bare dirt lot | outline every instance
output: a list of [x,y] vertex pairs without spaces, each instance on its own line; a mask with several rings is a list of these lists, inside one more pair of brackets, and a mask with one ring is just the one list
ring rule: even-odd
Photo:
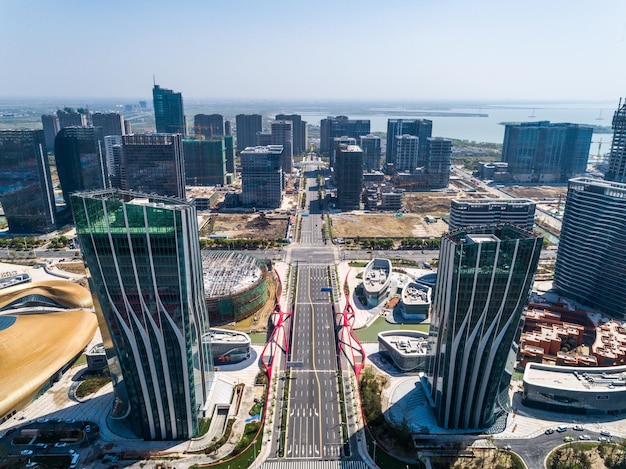
[[239,214],[221,214],[212,214],[206,217],[202,227],[200,235],[206,237],[212,234],[226,235],[230,238],[237,239],[274,239],[283,238],[286,234],[289,217],[288,215],[276,215],[259,213]]
[[511,186],[506,186],[503,190],[515,197],[526,198],[537,201],[543,198],[558,198],[559,196],[563,196],[563,201],[567,191],[567,186],[517,186],[519,187]]
[[440,219],[432,223],[427,223],[422,216],[414,214],[405,214],[399,218],[392,214],[362,214],[342,213],[332,215],[333,234],[335,237],[352,238],[357,236],[364,237],[398,238],[409,237],[418,237],[422,238],[439,237],[448,230],[448,225]]

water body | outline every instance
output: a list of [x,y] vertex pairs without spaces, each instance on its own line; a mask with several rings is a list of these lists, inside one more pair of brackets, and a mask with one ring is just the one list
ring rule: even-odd
[[[312,125],[319,125],[320,120],[330,115],[346,115],[352,119],[370,119],[372,132],[387,132],[387,119],[412,118],[425,118],[433,121],[433,136],[437,136],[481,142],[502,143],[504,135],[504,127],[501,122],[525,122],[536,121],[565,122],[610,127],[613,114],[619,104],[617,102],[569,103],[477,104],[455,105],[451,106],[432,104],[425,106],[387,106],[374,105],[359,107],[350,104],[349,109],[342,111],[340,105],[330,105],[313,110],[301,110],[302,118]],[[611,143],[612,131],[607,132],[594,132],[593,141],[597,143],[602,139],[602,152],[608,152]],[[592,153],[597,152],[597,145],[592,145]]]

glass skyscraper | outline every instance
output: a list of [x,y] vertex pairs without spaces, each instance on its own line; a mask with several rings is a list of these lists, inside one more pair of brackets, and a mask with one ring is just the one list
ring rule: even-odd
[[108,188],[109,182],[103,133],[101,127],[67,127],[60,130],[55,139],[55,157],[59,179],[65,203],[69,208],[71,193],[77,191]]
[[508,391],[514,360],[513,345],[519,338],[522,314],[528,300],[544,238],[534,235],[531,231],[512,225],[497,225],[461,228],[444,235],[441,245],[437,278],[432,305],[432,317],[429,335],[429,356],[426,376],[438,425],[447,429],[481,429],[491,426],[495,421],[497,408],[510,410]]
[[0,199],[11,234],[33,234],[49,232],[55,230],[56,213],[52,182],[46,149],[46,145],[43,130],[0,130]]
[[177,93],[169,89],[162,88],[155,84],[153,90],[153,104],[154,108],[156,129],[157,133],[180,133],[187,136],[186,121],[184,113],[182,93]]
[[612,144],[609,159],[609,167],[604,179],[622,183],[626,182],[626,100],[620,99],[618,107],[614,114],[612,122],[613,134]]
[[553,283],[554,288],[564,295],[572,299],[599,309],[622,320],[626,319],[626,243],[626,184],[583,177],[570,180],[566,200]]
[[208,321],[205,303],[197,221],[195,208],[182,200],[114,190],[80,192],[72,195],[72,209],[84,259],[89,269],[90,282],[116,395],[112,416],[124,421],[136,435],[147,440],[165,440],[188,439],[197,435],[209,389],[213,366],[209,347],[203,347],[201,337],[208,332]]

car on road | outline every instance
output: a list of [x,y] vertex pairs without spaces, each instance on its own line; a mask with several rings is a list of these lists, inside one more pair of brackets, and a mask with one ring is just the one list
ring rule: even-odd
[[591,439],[589,435],[583,434],[584,435],[579,435],[578,439],[581,440],[589,440]]
[[91,427],[90,425],[86,425],[84,429],[86,433],[87,432],[91,432]]
[[22,450],[20,454],[24,456],[29,456],[33,454],[33,450],[27,449],[23,450]]
[[44,443],[37,443],[36,446],[38,448],[44,449],[48,448],[48,444]]
[[562,433],[568,430],[568,427],[566,426],[560,426],[558,427],[557,428],[557,432]]
[[66,442],[58,442],[53,445],[57,448],[60,448],[68,446]]
[[598,439],[598,441],[603,442],[608,442],[609,440],[608,438],[603,436],[599,436]]
[[578,431],[584,431],[584,427],[581,425],[574,425],[573,428],[573,430]]
[[551,428],[549,428],[545,430],[544,434],[549,435],[554,433],[554,430]]
[[37,423],[47,423],[48,421],[48,419],[46,418],[39,418],[38,420],[37,418]]
[[65,419],[65,423],[69,424],[77,422],[76,421],[76,420],[72,418],[67,418],[69,419]]
[[604,436],[605,437],[610,437],[612,436],[610,432],[606,430],[602,430],[601,432],[600,430],[600,435]]

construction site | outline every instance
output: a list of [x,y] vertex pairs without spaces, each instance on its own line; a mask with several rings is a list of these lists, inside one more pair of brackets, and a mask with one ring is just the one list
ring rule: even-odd
[[253,256],[239,252],[225,251],[203,251],[202,256],[205,297],[209,318],[210,325],[220,325],[236,323],[248,318],[252,318],[252,324],[260,325],[251,329],[265,329],[265,323],[263,319],[273,308],[276,289],[276,283],[270,270],[265,262]]

